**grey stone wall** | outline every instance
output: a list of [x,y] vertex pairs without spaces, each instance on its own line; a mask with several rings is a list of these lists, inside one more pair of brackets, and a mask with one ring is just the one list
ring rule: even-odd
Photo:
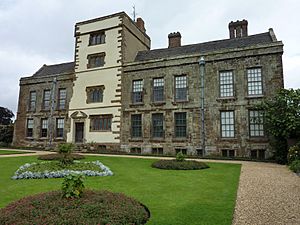
[[[52,128],[54,137],[53,142],[54,145],[59,142],[66,142],[66,134],[70,128],[70,119],[68,118],[68,114],[69,102],[72,95],[74,74],[64,74],[62,75],[45,76],[31,77],[21,78],[20,83],[20,87],[18,107],[17,118],[15,123],[15,127],[13,143],[14,146],[42,147],[49,145],[49,132]],[[41,138],[41,118],[50,118],[50,110],[45,110],[42,108],[43,100],[43,91],[47,89],[52,90],[52,82],[55,77],[57,78],[57,83],[55,93],[55,109],[53,112],[52,123],[48,122],[49,123],[48,134],[48,138]],[[65,110],[58,110],[57,107],[58,92],[59,88],[66,88],[67,96]],[[64,138],[55,138],[55,128],[56,118],[65,118]],[[28,118],[33,118],[34,122],[33,137],[31,138],[26,137],[26,125]],[[36,91],[37,98],[35,111],[29,111],[29,105],[30,91]]]
[[[188,154],[196,154],[196,150],[201,148],[200,78],[200,71],[198,62],[201,55],[191,55],[132,63],[125,65],[122,77],[122,107],[121,130],[121,148],[125,151],[129,151],[134,147],[142,147],[142,153],[150,153],[152,147],[164,147],[164,154],[174,154],[176,148],[186,148]],[[249,138],[249,131],[248,110],[252,108],[266,98],[272,97],[279,88],[283,88],[282,55],[283,51],[281,43],[273,43],[262,46],[255,46],[251,48],[237,49],[229,51],[222,51],[207,53],[204,56],[206,61],[205,72],[205,132],[206,148],[207,154],[215,154],[220,155],[222,149],[228,149],[235,150],[235,156],[249,156],[251,150],[260,149],[266,150],[266,158],[272,155],[267,136],[259,138]],[[252,68],[257,67],[262,68],[263,86],[263,95],[258,97],[251,97],[247,96],[247,68]],[[234,110],[235,116],[235,138],[220,138],[220,110]],[[219,72],[225,70],[232,70],[234,78],[234,88],[235,94],[233,98],[220,98],[219,93]],[[180,103],[174,101],[174,76],[183,74],[187,75],[188,83],[188,101]],[[188,133],[187,138],[183,139],[174,138],[174,112],[187,112],[187,127]],[[152,81],[156,77],[165,77],[165,102],[162,104],[155,104],[151,101]],[[151,137],[151,113],[164,113],[164,124],[165,138],[158,140]],[[144,79],[144,104],[134,105],[131,100],[132,80]],[[130,119],[132,114],[142,114],[143,136],[140,140],[131,138],[131,123]]]

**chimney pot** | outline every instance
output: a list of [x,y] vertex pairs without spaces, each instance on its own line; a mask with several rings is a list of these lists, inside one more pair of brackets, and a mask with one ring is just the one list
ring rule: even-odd
[[146,31],[143,19],[140,17],[138,17],[136,22],[135,23],[140,30],[144,32],[146,32]]
[[170,33],[168,36],[169,41],[169,45],[168,48],[179,47],[181,46],[181,36],[180,32],[172,32],[174,33]]
[[247,37],[248,35],[248,21],[244,19],[241,21],[237,20],[236,22],[231,21],[228,26],[229,28],[230,39],[238,38],[243,37]]

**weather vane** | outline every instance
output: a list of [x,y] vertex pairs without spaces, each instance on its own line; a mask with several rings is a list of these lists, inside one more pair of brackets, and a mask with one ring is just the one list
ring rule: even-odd
[[132,12],[133,18],[134,23],[135,22],[137,13],[136,14],[136,10],[135,5],[132,6],[133,10],[133,14]]

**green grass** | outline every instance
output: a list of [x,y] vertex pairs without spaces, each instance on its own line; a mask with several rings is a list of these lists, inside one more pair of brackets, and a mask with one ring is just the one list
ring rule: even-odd
[[33,153],[33,152],[18,151],[8,150],[4,150],[0,149],[0,155],[4,155],[15,154],[20,154]]
[[[184,171],[162,170],[150,167],[155,160],[111,157],[87,157],[87,160],[99,160],[106,165],[111,168],[115,175],[106,177],[88,177],[85,182],[86,188],[97,189],[106,189],[115,192],[122,192],[127,195],[135,198],[147,206],[151,213],[151,217],[147,225],[230,225],[232,221],[232,217],[234,209],[240,171],[240,165],[234,164],[208,163],[209,169],[202,170]],[[62,179],[25,180],[11,180],[10,178],[18,167],[28,162],[38,161],[35,157],[15,157],[13,158],[0,159],[0,207],[3,207],[9,203],[22,197],[37,193],[60,189],[62,181]]]

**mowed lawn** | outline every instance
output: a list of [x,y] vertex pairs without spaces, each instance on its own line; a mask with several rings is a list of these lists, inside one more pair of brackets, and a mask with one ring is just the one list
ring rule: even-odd
[[[86,187],[92,189],[104,189],[116,192],[122,192],[127,195],[135,198],[147,206],[151,213],[151,218],[147,224],[152,225],[220,225],[230,225],[232,221],[240,172],[240,165],[235,164],[209,163],[210,169],[190,171],[174,171],[151,168],[151,164],[155,159],[142,159],[111,157],[89,157],[85,160],[99,160],[113,170],[115,176],[107,177],[88,177],[85,182]],[[0,158],[0,207],[4,207],[10,202],[25,196],[31,195],[37,193],[60,189],[62,181],[62,179],[20,180],[12,180],[10,178],[18,167],[29,162],[37,161],[36,157],[28,157]]]
[[22,154],[31,153],[33,152],[18,151],[10,150],[0,149],[0,155],[4,155],[17,154]]

